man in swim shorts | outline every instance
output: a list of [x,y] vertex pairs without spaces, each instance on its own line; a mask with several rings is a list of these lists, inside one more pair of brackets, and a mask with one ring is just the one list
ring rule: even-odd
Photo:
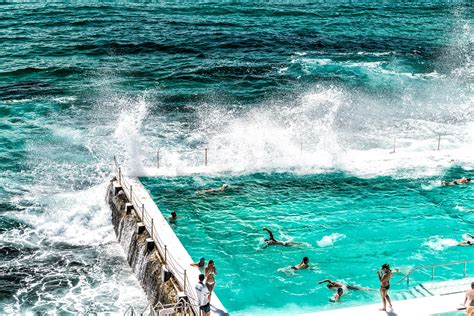
[[200,316],[209,316],[210,314],[210,292],[206,286],[203,282],[205,278],[204,274],[200,274],[199,277],[199,281],[195,287],[198,299],[199,308],[200,312]]

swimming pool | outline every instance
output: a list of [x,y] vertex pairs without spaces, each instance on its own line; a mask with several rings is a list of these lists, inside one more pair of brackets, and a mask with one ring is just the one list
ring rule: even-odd
[[[217,177],[203,176],[190,176],[163,178],[141,178],[165,216],[175,210],[182,218],[172,227],[193,258],[197,260],[201,257],[215,260],[218,273],[216,288],[220,299],[232,314],[280,313],[313,311],[379,301],[377,277],[375,271],[385,262],[401,270],[392,280],[392,296],[396,299],[410,297],[404,284],[394,284],[413,266],[462,260],[474,258],[474,247],[456,247],[466,233],[473,233],[474,214],[468,211],[474,208],[473,185],[441,187],[438,178],[399,179],[387,177],[365,179],[338,172],[318,175],[298,175],[290,173],[260,173],[236,176],[226,175]],[[329,303],[328,298],[334,293],[316,282],[325,278],[376,289],[368,292],[351,292],[338,303]],[[263,227],[271,229],[277,239],[305,243],[301,246],[289,247],[273,246],[263,249],[265,234]],[[437,280],[462,277],[463,267],[439,268],[436,272]],[[303,256],[308,256],[313,270],[292,272],[288,267],[300,262]],[[445,175],[447,179],[474,175],[471,171],[452,166]],[[227,182],[231,188],[219,193],[195,194],[198,189],[218,187]],[[413,274],[411,285],[430,280],[431,270]],[[467,268],[470,275],[474,274],[474,263]]]

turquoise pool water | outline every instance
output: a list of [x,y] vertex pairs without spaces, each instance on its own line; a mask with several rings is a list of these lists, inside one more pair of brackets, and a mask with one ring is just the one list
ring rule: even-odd
[[[321,279],[328,278],[375,289],[379,287],[375,271],[383,263],[388,263],[404,272],[415,266],[474,258],[474,248],[455,246],[465,233],[473,232],[474,214],[466,211],[474,208],[473,185],[450,187],[439,187],[437,178],[399,179],[384,177],[365,179],[342,173],[315,175],[296,175],[288,173],[260,173],[251,175],[214,177],[193,176],[170,178],[141,178],[165,215],[174,210],[182,217],[173,229],[195,260],[204,257],[215,260],[218,272],[216,289],[225,306],[236,314],[275,313],[284,306],[284,313],[340,307],[378,301],[378,291],[352,292],[339,303],[330,303],[327,299],[334,293],[317,283]],[[261,227],[271,228],[278,239],[305,243],[296,247],[273,246],[263,249],[266,234]],[[438,280],[462,276],[463,266],[440,269],[435,272]],[[410,297],[404,284],[394,285],[404,274],[399,273],[393,277],[392,294],[395,299]],[[307,255],[314,270],[292,272],[286,268],[297,263]],[[231,185],[229,191],[200,195],[195,191],[210,187],[219,187],[223,182]],[[429,280],[431,270],[414,274],[412,284]],[[473,174],[454,167],[444,176],[451,178]],[[474,274],[474,264],[469,269]]]

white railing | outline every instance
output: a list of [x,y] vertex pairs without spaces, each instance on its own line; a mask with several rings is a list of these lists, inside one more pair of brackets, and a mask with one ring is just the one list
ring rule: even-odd
[[191,284],[187,275],[187,269],[180,264],[167,249],[167,245],[162,240],[152,217],[148,212],[144,204],[133,191],[133,185],[123,175],[122,170],[115,156],[114,157],[115,173],[117,179],[129,201],[132,205],[136,216],[140,219],[153,240],[155,242],[156,248],[163,261],[166,268],[170,271],[189,300],[189,306],[191,306],[197,316],[199,314],[197,294]]
[[[163,166],[163,158],[167,156],[167,155],[191,153],[195,154],[194,161],[197,162],[197,165],[208,166],[210,161],[210,154],[219,150],[219,148],[213,148],[206,145],[206,146],[189,149],[167,149],[159,148],[156,152],[156,160],[155,162],[158,169]],[[312,148],[314,148],[319,144],[312,142],[302,140],[302,139],[298,141],[299,153],[293,153],[296,154],[301,154],[305,152],[305,151],[310,152]],[[442,136],[452,136],[452,134],[436,134],[428,137],[425,139],[433,138],[433,145],[437,146],[432,149],[437,151],[441,150],[441,146]],[[406,138],[398,137],[400,138],[394,137],[393,140],[392,150],[388,153],[393,154],[402,148],[399,144],[400,140],[407,140]]]
[[431,269],[431,281],[433,282],[435,278],[435,268],[438,267],[444,267],[454,265],[463,265],[463,277],[466,278],[467,274],[468,263],[474,262],[474,260],[465,260],[461,261],[445,263],[431,265],[421,266],[417,266],[413,268],[402,278],[398,281],[397,280],[396,284],[400,284],[403,280],[406,280],[407,287],[409,286],[410,276],[415,272],[421,270]]

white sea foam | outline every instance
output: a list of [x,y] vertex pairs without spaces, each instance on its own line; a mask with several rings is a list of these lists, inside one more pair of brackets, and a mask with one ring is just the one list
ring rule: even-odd
[[[432,108],[424,108],[417,114],[393,111],[381,101],[365,96],[357,96],[357,100],[346,90],[337,87],[317,86],[314,90],[304,94],[292,104],[268,104],[255,108],[236,111],[208,105],[199,110],[199,126],[187,134],[190,144],[203,144],[190,151],[188,146],[160,146],[160,169],[156,170],[156,152],[147,152],[149,159],[148,168],[141,169],[145,175],[175,175],[195,173],[248,173],[262,171],[290,171],[301,174],[330,172],[334,170],[341,170],[362,177],[389,175],[395,177],[420,177],[441,175],[445,169],[455,165],[468,169],[474,169],[474,162],[468,149],[474,146],[474,124],[467,112],[462,115],[463,107],[438,104]],[[416,100],[406,96],[407,106],[419,106]],[[205,147],[208,148],[208,167],[204,166]],[[460,121],[455,125],[447,122],[453,117],[459,117]],[[440,136],[440,150],[436,150]],[[440,115],[447,116],[441,120]],[[395,153],[393,151],[395,137]]]
[[124,100],[125,104],[122,108],[114,133],[114,137],[119,144],[123,144],[124,153],[126,162],[125,162],[129,169],[129,173],[133,175],[136,174],[143,174],[144,170],[142,158],[143,154],[143,137],[141,133],[142,124],[148,112],[148,107],[149,105],[144,96],[134,100]]
[[339,233],[335,232],[337,233],[333,233],[330,235],[322,237],[321,240],[317,241],[317,245],[321,247],[326,247],[334,245],[335,242],[346,238],[346,235]]
[[436,236],[431,238],[427,241],[422,244],[436,251],[441,251],[445,249],[450,247],[457,246],[458,242],[456,240],[447,238],[443,238]]

